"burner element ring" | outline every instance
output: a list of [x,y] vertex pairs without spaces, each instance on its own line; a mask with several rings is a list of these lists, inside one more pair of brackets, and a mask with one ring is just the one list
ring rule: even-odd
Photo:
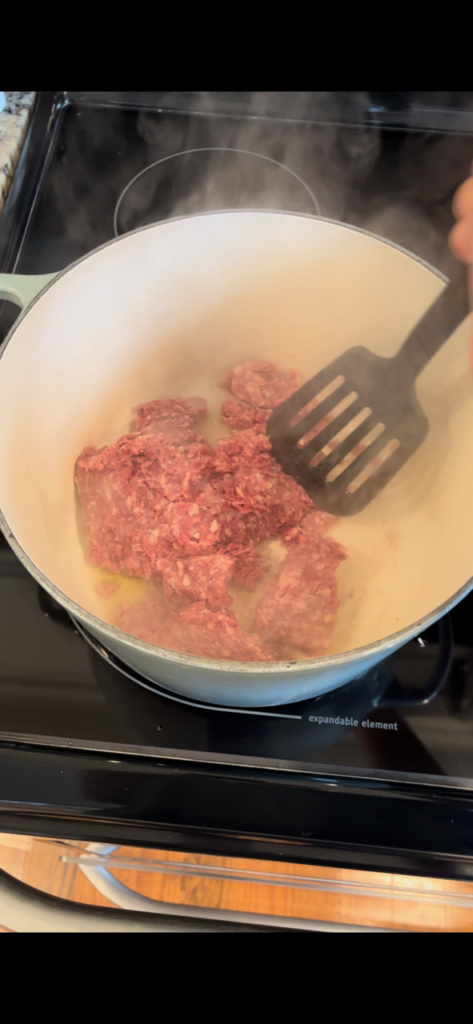
[[[146,209],[147,192],[145,188],[140,199],[139,193],[133,196],[137,186],[143,188],[147,175],[159,168],[167,173],[166,185],[172,189],[178,175],[188,171],[188,178],[181,183],[183,187],[190,186],[190,192],[197,204],[195,209],[191,208],[188,212],[213,212],[227,208],[262,208],[265,204],[265,198],[275,195],[272,209],[279,208],[276,194],[281,185],[283,189],[282,196],[283,207],[285,193],[290,206],[297,199],[296,206],[300,211],[302,199],[304,203],[304,212],[308,212],[307,205],[318,217],[321,211],[317,199],[308,185],[294,170],[279,161],[262,153],[231,147],[201,147],[172,154],[150,164],[133,177],[120,194],[113,214],[113,228],[115,237],[153,221],[139,219],[150,216]],[[253,158],[266,163],[268,172],[273,178],[266,191],[264,181],[255,182],[253,169],[250,174],[254,187],[254,197],[248,198],[248,182],[244,182],[243,166],[256,168],[253,161],[244,160],[239,169],[243,175],[236,185],[243,202],[235,202],[235,197],[226,201],[223,193],[215,192],[216,205],[209,204],[208,191],[213,182],[212,154],[218,154],[218,159],[222,160],[230,153],[238,158]],[[204,186],[205,196],[196,199],[195,192],[197,185],[193,173],[197,168],[194,160],[185,167],[184,158],[205,154],[205,173],[199,184]],[[168,196],[168,209],[164,217],[158,214],[156,222],[178,214],[182,210],[183,196]],[[128,200],[132,216],[138,216],[138,222],[131,227],[119,228],[120,213]],[[176,174],[170,173],[171,162],[180,159],[182,165]],[[224,173],[218,184],[225,186],[226,182]],[[232,162],[231,171],[239,170],[236,162]],[[275,173],[279,176],[276,190],[274,186]],[[262,164],[257,169],[257,175],[261,175]],[[222,199],[219,204],[217,198],[221,193]]]

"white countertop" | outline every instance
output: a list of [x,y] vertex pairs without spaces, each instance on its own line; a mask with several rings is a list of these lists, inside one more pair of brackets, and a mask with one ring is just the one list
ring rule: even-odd
[[6,92],[6,104],[4,109],[0,114],[0,210],[1,210],[9,190],[16,165],[18,161],[36,94],[32,92]]

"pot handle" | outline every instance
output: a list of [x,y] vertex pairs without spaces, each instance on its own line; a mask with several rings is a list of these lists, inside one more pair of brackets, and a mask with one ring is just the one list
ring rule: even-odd
[[454,639],[453,628],[450,616],[447,614],[437,622],[439,633],[439,657],[428,683],[420,692],[415,690],[410,691],[400,685],[399,681],[395,677],[388,689],[376,704],[377,708],[420,706],[429,703],[439,693],[447,679],[452,664]]
[[30,275],[0,274],[0,300],[7,300],[15,303],[22,308],[27,307],[57,275],[57,273],[42,275]]

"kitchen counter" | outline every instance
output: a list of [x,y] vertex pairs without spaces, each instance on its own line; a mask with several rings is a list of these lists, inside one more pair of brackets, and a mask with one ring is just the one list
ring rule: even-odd
[[36,92],[6,92],[6,106],[0,114],[0,212],[3,206],[8,193],[16,166],[19,158],[27,127],[36,96]]

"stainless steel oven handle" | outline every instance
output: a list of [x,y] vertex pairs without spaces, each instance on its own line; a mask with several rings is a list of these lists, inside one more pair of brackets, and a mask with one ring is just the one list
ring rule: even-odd
[[[174,916],[164,912],[144,913],[138,910],[132,911],[87,905],[59,898],[35,889],[16,879],[0,869],[0,924],[14,932],[30,932],[34,933],[55,932],[69,933],[76,932],[90,933],[95,932],[267,932],[281,931],[268,924],[260,926],[229,921],[197,919],[189,914],[190,908],[185,908],[187,916]],[[292,931],[290,922],[285,927]],[[169,905],[161,904],[167,911]]]
[[105,857],[118,847],[107,844],[90,843],[83,855],[83,863],[78,863],[78,867],[99,892],[122,909],[154,913],[158,910],[164,914],[180,917],[191,913],[193,918],[217,923],[230,922],[244,926],[248,925],[277,930],[285,929],[301,931],[369,931],[386,929],[373,929],[361,926],[345,925],[331,922],[292,918],[256,913],[174,904],[158,901],[140,894],[119,882],[105,867],[95,865],[87,866],[87,853]]
[[[302,930],[321,932],[387,932],[393,929],[366,927],[326,921],[314,921],[276,917],[232,911],[174,905],[150,900],[121,886],[125,893],[119,891],[120,884],[111,876],[115,885],[109,889],[104,885],[107,870],[100,868],[90,868],[87,870],[103,873],[90,879],[96,887],[116,903],[119,899],[142,909],[116,909],[94,906],[66,900],[32,888],[0,869],[0,924],[14,932],[38,933],[147,932],[240,932],[294,932]],[[144,900],[152,906],[144,908]]]

